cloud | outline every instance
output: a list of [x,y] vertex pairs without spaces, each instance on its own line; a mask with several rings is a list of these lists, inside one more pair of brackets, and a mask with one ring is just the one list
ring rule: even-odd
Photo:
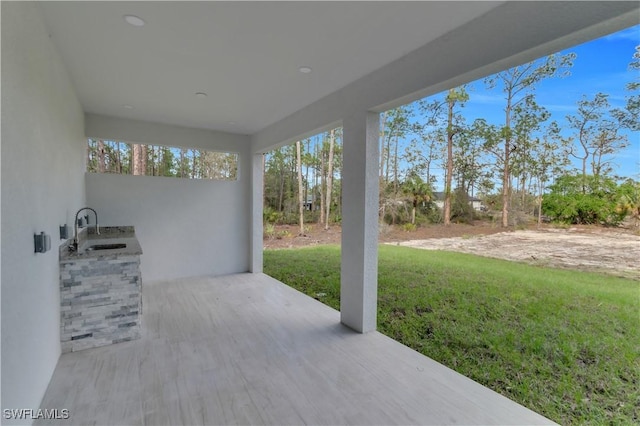
[[635,42],[640,43],[640,25],[635,25],[637,26],[631,27],[626,29],[609,35],[604,37],[604,40],[610,41],[623,40],[630,40]]

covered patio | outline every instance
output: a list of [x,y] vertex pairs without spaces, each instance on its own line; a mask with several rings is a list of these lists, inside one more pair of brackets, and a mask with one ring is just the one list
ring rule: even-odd
[[145,286],[143,336],[140,340],[62,355],[41,406],[69,408],[70,418],[51,423],[70,425],[163,425],[263,424],[366,425],[412,424],[433,425],[462,424],[468,425],[554,424],[547,419],[377,332],[360,334],[342,325],[337,311],[263,274],[244,273],[218,277],[203,277],[157,282]]
[[[378,169],[381,112],[639,23],[638,1],[555,2],[150,2],[2,2],[2,310],[2,410],[69,409],[72,424],[210,424],[217,423],[310,424],[486,424],[545,423],[544,419],[376,332],[377,297]],[[336,312],[263,275],[263,153],[337,126],[343,127],[341,309]],[[74,228],[75,212],[85,205],[97,210],[101,226],[133,226],[142,248],[143,339],[61,356],[59,245],[67,241],[60,228]],[[87,138],[236,153],[239,173],[233,182],[146,176],[86,173]],[[34,252],[34,235],[50,235],[51,251]],[[13,419],[10,424],[32,424],[32,418]]]

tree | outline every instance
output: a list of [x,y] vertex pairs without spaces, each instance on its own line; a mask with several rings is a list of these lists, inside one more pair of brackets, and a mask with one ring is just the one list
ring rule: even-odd
[[[542,204],[543,212],[555,221],[571,224],[590,224],[617,225],[627,216],[627,211],[619,207],[621,195],[618,187],[613,179],[609,177],[577,174],[560,176],[554,184],[549,187],[551,191],[544,199]],[[587,191],[583,190],[586,186]]]
[[87,171],[95,173],[123,173],[128,174],[130,170],[128,166],[130,153],[129,145],[116,141],[88,139],[87,144]]
[[578,102],[578,114],[567,116],[570,127],[575,130],[579,149],[577,153],[573,146],[568,153],[581,161],[581,173],[584,181],[582,192],[586,194],[587,186],[586,181],[588,160],[591,159],[591,174],[595,176],[603,176],[611,171],[612,155],[625,148],[628,144],[626,136],[619,133],[622,126],[622,120],[609,116],[610,107],[607,94],[597,93],[592,100],[585,97]]
[[438,180],[432,172],[432,164],[444,157],[443,146],[438,141],[435,132],[424,130],[430,127],[426,125],[418,125],[416,128],[416,134],[418,138],[413,138],[405,150],[403,158],[409,165],[409,169],[423,175],[426,183],[433,184]]
[[452,199],[451,218],[456,220],[457,223],[465,223],[472,224],[473,218],[474,210],[470,202],[469,196],[467,192],[461,187],[456,187],[452,194]]
[[628,179],[618,187],[620,196],[617,204],[615,208],[616,213],[630,216],[634,221],[634,227],[640,227],[640,182],[636,182],[631,179]]
[[508,227],[509,208],[511,181],[511,154],[518,148],[514,140],[513,127],[512,121],[514,110],[520,103],[524,103],[527,98],[531,97],[536,85],[546,78],[567,75],[576,54],[570,54],[562,56],[550,55],[542,61],[535,61],[503,71],[486,78],[485,82],[488,88],[493,88],[500,86],[505,95],[504,124],[500,130],[499,139],[502,143],[502,152],[501,156],[502,168],[502,227]]
[[105,173],[106,169],[105,148],[104,143],[105,142],[101,139],[97,141],[98,147],[97,145],[98,161],[98,172],[101,173]]
[[451,217],[451,206],[452,190],[451,186],[453,174],[453,166],[454,162],[453,153],[454,137],[462,131],[462,127],[460,124],[462,117],[455,114],[454,109],[457,103],[462,104],[467,101],[469,97],[465,90],[464,86],[457,89],[450,89],[445,99],[447,107],[447,128],[446,126],[447,141],[446,169],[444,195],[443,221],[445,226],[449,226]]
[[274,150],[267,154],[264,180],[265,184],[265,195],[266,205],[278,212],[279,220],[291,223],[289,216],[291,215],[290,206],[298,204],[297,200],[293,201],[296,193],[294,189],[296,185],[296,162],[295,145],[287,145]]
[[624,127],[634,131],[640,131],[640,45],[635,47],[635,51],[632,58],[632,61],[629,65],[629,69],[637,71],[635,81],[630,82],[626,85],[626,89],[631,93],[626,99],[626,105],[624,109],[613,109],[612,114],[621,124]]
[[[390,198],[397,198],[399,191],[399,184],[400,180],[398,154],[399,144],[399,140],[405,137],[412,127],[409,121],[411,114],[410,107],[406,105],[385,112],[382,116],[381,124],[380,175],[380,219],[384,220],[386,209]],[[395,208],[392,212],[392,221],[395,221]]]
[[326,213],[325,230],[329,229],[330,216],[331,202],[332,193],[333,177],[333,162],[335,138],[335,130],[333,129],[330,131],[329,146],[328,169],[327,178],[326,203],[325,201]]
[[299,235],[304,235],[304,219],[303,182],[302,176],[301,155],[301,142],[297,140],[296,144],[297,162],[298,186],[298,193],[299,215]]
[[535,182],[537,207],[537,222],[539,227],[542,222],[542,210],[543,194],[548,182],[552,180],[553,176],[559,175],[564,168],[569,164],[568,158],[564,154],[571,140],[560,136],[560,130],[556,122],[552,122],[549,126],[542,140],[538,139],[532,144],[529,153],[530,162],[529,163],[531,178]]
[[520,192],[522,210],[526,212],[527,186],[528,180],[531,176],[534,146],[539,140],[533,136],[540,131],[542,123],[549,119],[550,114],[545,108],[538,105],[533,96],[527,96],[523,102],[514,107],[513,112],[514,123],[513,126],[513,138],[517,149],[513,151],[511,170],[511,174],[517,178],[516,187]]
[[462,189],[467,194],[474,195],[476,188],[486,189],[492,185],[491,179],[492,174],[485,159],[481,136],[477,134],[473,126],[465,126],[465,130],[460,132],[456,140],[453,167],[454,172],[453,177],[457,187]]
[[431,185],[423,181],[419,174],[412,170],[409,174],[403,185],[403,192],[408,195],[412,205],[411,218],[411,223],[416,224],[416,212],[420,203],[430,201],[433,193]]
[[[420,130],[423,134],[425,128],[432,128],[428,135],[427,140],[436,141],[446,147],[444,158],[446,171],[445,176],[443,216],[444,225],[449,227],[451,216],[452,192],[452,182],[454,174],[454,165],[455,159],[454,150],[462,134],[467,130],[462,115],[456,111],[456,106],[463,106],[469,98],[464,85],[460,87],[450,89],[443,99],[437,99],[429,101],[424,100],[419,103],[420,110],[424,117],[425,123]],[[424,158],[429,160],[425,167],[427,171],[427,181],[430,182],[430,168],[434,150],[429,148],[429,157],[414,154],[414,158]]]
[[132,164],[133,175],[146,175],[147,159],[147,149],[146,145],[138,144],[133,144],[133,153],[132,158],[133,166]]
[[324,141],[320,144],[318,152],[319,153],[320,175],[320,223],[322,224],[326,223],[325,212],[325,197],[327,186],[326,187],[325,164],[325,158]]

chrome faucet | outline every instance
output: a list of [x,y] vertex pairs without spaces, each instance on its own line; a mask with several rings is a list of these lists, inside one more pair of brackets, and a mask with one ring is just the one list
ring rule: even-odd
[[74,236],[73,245],[76,251],[77,251],[78,247],[78,217],[80,213],[84,210],[89,210],[93,212],[95,216],[95,220],[96,234],[98,235],[100,234],[99,229],[97,212],[93,208],[87,207],[83,207],[76,212],[74,223]]

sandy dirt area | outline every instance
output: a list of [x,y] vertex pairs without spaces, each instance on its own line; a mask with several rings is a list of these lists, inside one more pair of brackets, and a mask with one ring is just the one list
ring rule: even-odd
[[461,252],[496,258],[525,262],[531,264],[580,270],[602,272],[640,280],[640,237],[629,233],[611,231],[605,232],[592,231],[588,232],[575,228],[563,229],[527,230],[476,236],[433,239],[412,240],[393,243],[399,245],[429,250],[443,250]]
[[[568,228],[560,228],[548,225],[540,229],[533,227],[523,230],[506,230],[485,222],[478,222],[473,225],[453,224],[449,227],[438,225],[426,225],[408,233],[400,227],[384,227],[380,229],[380,242],[429,250],[446,250],[517,261],[538,265],[601,272],[640,280],[640,235],[631,228],[572,227]],[[271,235],[265,235],[264,242],[265,248],[289,248],[329,244],[340,244],[341,230],[339,226],[331,226],[328,231],[314,224],[305,225],[304,233],[300,236],[298,226],[277,226]]]

